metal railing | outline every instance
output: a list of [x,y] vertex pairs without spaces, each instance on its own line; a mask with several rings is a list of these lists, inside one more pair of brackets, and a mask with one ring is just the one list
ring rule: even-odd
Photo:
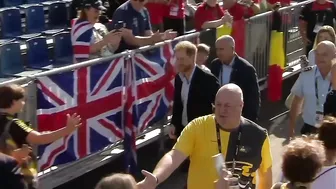
[[[272,20],[272,12],[266,12],[245,20],[245,57],[256,69],[259,81],[263,81],[267,79],[268,73],[268,68],[270,52],[270,39]],[[38,100],[36,95],[37,87],[34,81],[39,78],[76,70],[82,68],[110,62],[116,58],[127,56],[134,56],[135,54],[153,50],[173,41],[164,41],[151,46],[142,47],[138,49],[130,51],[126,51],[109,57],[99,58],[60,68],[56,68],[52,70],[39,73],[28,77],[24,77],[0,83],[1,86],[13,83],[20,84],[25,84],[27,95],[27,101],[25,111],[19,116],[24,120],[30,122],[36,129],[37,123],[36,105]],[[121,141],[114,141],[116,142],[98,152],[90,155],[82,159],[57,169],[51,169],[43,172],[41,178],[43,182],[49,186],[55,187],[83,174],[88,171],[101,166],[103,161],[99,163],[94,164],[97,160],[105,158],[106,154],[102,152],[116,147]],[[303,45],[298,30],[298,16],[301,9],[308,1],[293,6],[282,8],[279,11],[283,19],[282,27],[284,32],[284,38],[287,66],[293,66],[293,62],[303,53]],[[193,40],[200,37],[202,42],[207,43],[210,47],[214,47],[216,29],[210,29],[205,31],[192,33],[177,38],[174,40]],[[138,137],[143,137],[157,129],[163,134],[163,128],[162,124],[166,124],[166,120],[162,120],[160,125],[149,127]],[[87,166],[83,167],[83,162],[86,162]],[[208,39],[203,42],[202,39]],[[70,176],[66,174],[72,174]]]

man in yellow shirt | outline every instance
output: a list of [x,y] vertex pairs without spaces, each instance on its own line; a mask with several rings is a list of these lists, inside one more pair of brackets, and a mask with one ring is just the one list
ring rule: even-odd
[[[172,150],[165,155],[160,161],[152,173],[143,170],[142,173],[146,176],[144,180],[138,183],[139,189],[154,189],[160,183],[167,179],[176,168],[188,157],[190,158],[190,164],[188,178],[188,189],[214,189],[216,181],[219,177],[215,167],[215,163],[212,157],[220,152],[225,158],[226,167],[233,172],[234,177],[239,177],[239,188],[252,189],[256,188],[260,189],[268,189],[272,187],[272,160],[270,148],[270,142],[268,136],[267,131],[253,122],[241,116],[243,105],[243,97],[241,89],[236,84],[226,84],[217,93],[214,106],[215,114],[201,117],[192,121],[185,127]],[[256,172],[258,172],[258,186],[256,187]]]

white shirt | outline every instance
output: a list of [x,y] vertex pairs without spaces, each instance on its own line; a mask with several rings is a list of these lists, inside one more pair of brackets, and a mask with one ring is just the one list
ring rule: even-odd
[[311,50],[308,54],[308,59],[309,63],[308,66],[311,66],[315,65],[315,50]]
[[236,57],[235,55],[234,57],[230,63],[229,65],[223,64],[221,69],[219,79],[221,87],[222,86],[229,83],[231,78],[232,69],[233,63],[234,65],[234,61]]
[[[330,89],[330,72],[324,80],[321,75],[316,65],[310,70],[302,72],[292,88],[291,91],[294,95],[304,98],[303,107],[302,118],[303,116],[304,123],[314,126],[316,125],[316,111],[323,112],[324,108],[323,109],[324,102],[325,104],[326,97]],[[315,79],[317,80],[318,86],[318,91],[319,103],[318,101],[319,106],[317,108],[317,101],[315,91]]]
[[[325,173],[324,172],[333,167],[336,167],[336,166],[324,166],[320,172],[320,173],[317,174],[317,178],[320,174],[321,176],[315,180],[312,184],[312,189],[336,189],[336,168],[329,171]],[[322,174],[324,175],[321,175]]]
[[196,64],[191,74],[189,79],[187,79],[184,75],[180,73],[179,75],[182,81],[181,94],[181,98],[183,106],[182,117],[182,125],[185,126],[188,124],[187,109],[188,98],[189,94],[189,90],[191,82],[196,66]]

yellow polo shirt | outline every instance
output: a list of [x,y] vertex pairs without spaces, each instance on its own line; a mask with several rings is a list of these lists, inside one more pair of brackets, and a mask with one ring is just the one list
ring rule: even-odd
[[[218,148],[215,123],[214,115],[208,115],[196,119],[191,122],[184,128],[173,149],[183,153],[190,158],[190,164],[188,178],[188,189],[211,189],[215,187],[214,182],[219,178],[215,166],[215,162],[211,157],[219,153]],[[242,163],[238,174],[242,175],[252,181],[253,179],[253,188],[256,182],[255,175],[255,170],[260,169],[265,173],[272,165],[272,161],[269,138],[266,131],[252,122],[246,119],[244,126],[242,130],[242,136],[240,152],[238,153],[237,162],[237,167],[239,166],[238,163]],[[227,155],[228,143],[229,145],[230,132],[220,130],[222,150],[222,154]],[[238,162],[243,158],[245,162]],[[259,141],[262,142],[255,145],[254,144]],[[251,156],[251,162],[249,162],[249,157]],[[256,137],[248,137],[253,135]],[[256,155],[252,154],[254,153],[259,153]],[[245,156],[241,158],[240,156]]]

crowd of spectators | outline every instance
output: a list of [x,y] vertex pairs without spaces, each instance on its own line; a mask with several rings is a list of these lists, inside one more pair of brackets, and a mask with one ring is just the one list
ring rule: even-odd
[[[336,124],[335,114],[336,110],[336,57],[335,32],[331,26],[331,22],[336,16],[334,4],[325,0],[317,0],[304,6],[300,16],[300,30],[308,57],[305,61],[304,69],[291,91],[293,98],[290,104],[289,136],[292,140],[285,148],[283,156],[282,171],[288,182],[273,185],[271,145],[267,130],[257,124],[260,105],[260,93],[257,74],[254,66],[235,52],[235,40],[227,34],[217,39],[214,47],[185,41],[179,42],[174,49],[174,55],[176,59],[176,68],[174,102],[169,136],[175,144],[171,151],[164,155],[153,172],[143,170],[144,180],[137,183],[131,175],[123,174],[115,174],[105,177],[97,184],[96,189],[154,189],[182,165],[188,172],[188,180],[185,188],[193,189],[208,188],[224,189],[233,188],[259,189],[282,188],[294,189],[303,188],[336,188],[335,144]],[[182,0],[130,0],[124,1],[74,0],[72,4],[72,17],[71,32],[75,62],[79,62],[87,59],[111,55],[177,37],[185,34],[185,10],[189,2]],[[16,114],[23,110],[25,103],[24,89],[17,85],[0,86],[0,177],[1,187],[8,189],[30,189],[37,188],[36,160],[32,152],[31,146],[49,143],[70,134],[81,125],[80,115],[67,115],[67,123],[65,127],[56,131],[40,133],[31,129],[26,123],[16,118]],[[273,10],[291,3],[287,1],[268,1],[265,8],[261,7],[262,2],[250,0],[223,0],[223,5],[214,0],[205,0],[204,2],[190,3],[195,7],[194,26],[197,31],[226,25],[230,26],[233,22],[253,16],[267,10]],[[309,136],[294,138],[297,118],[301,112],[304,123],[301,133]],[[210,67],[205,65],[209,57],[210,48],[215,48],[217,57],[211,61]],[[101,17],[104,10],[108,21],[103,23]]]
[[[113,3],[109,1],[87,0],[80,1],[74,0],[72,4],[72,17],[74,20],[72,26],[72,39],[75,57],[76,62],[99,56],[107,56],[127,50],[131,50],[143,46],[152,45],[158,42],[184,35],[186,31],[186,15],[192,18],[192,24],[197,32],[209,28],[216,28],[224,24],[230,26],[235,21],[248,18],[255,15],[263,12],[263,10],[270,10],[280,6],[280,2],[272,2],[266,3],[267,9],[260,9],[261,2],[250,0],[224,0],[222,5],[216,0],[207,0],[198,3],[181,0],[130,0],[124,1],[120,0]],[[106,19],[101,19],[103,11]],[[281,5],[287,5],[290,3],[285,3],[281,2]],[[108,4],[108,8],[103,6]]]

